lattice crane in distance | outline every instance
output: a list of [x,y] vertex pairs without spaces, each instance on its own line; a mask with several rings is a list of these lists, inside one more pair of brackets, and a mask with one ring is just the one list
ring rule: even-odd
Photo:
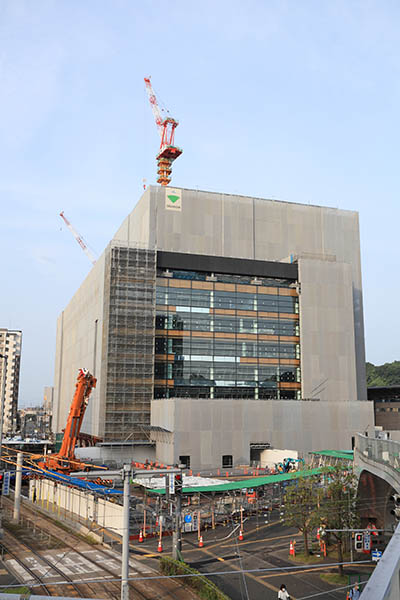
[[178,121],[168,116],[165,118],[162,117],[158,103],[150,81],[150,76],[144,79],[150,103],[161,140],[160,149],[156,156],[157,162],[157,171],[158,177],[157,182],[166,187],[171,182],[172,162],[182,154],[182,149],[174,145],[174,140],[175,130],[178,125]]
[[93,265],[96,263],[96,259],[92,252],[89,249],[82,236],[77,232],[69,221],[65,216],[63,211],[58,215],[62,218],[74,237]]

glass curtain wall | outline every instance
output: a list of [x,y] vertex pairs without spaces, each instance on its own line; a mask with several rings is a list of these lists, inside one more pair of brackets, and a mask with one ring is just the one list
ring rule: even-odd
[[245,277],[224,275],[208,277],[204,273],[175,271],[165,276],[158,272],[156,292],[156,319],[154,392],[155,398],[180,397],[276,399],[300,399],[300,361],[298,292],[289,280],[252,279]]

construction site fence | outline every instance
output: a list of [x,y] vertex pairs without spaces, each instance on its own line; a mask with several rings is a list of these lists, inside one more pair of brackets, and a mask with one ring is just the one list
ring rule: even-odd
[[44,510],[50,513],[56,518],[63,519],[67,519],[78,522],[86,526],[90,529],[94,529],[95,525],[109,529],[119,535],[122,535],[123,529],[123,507],[109,500],[106,500],[96,495],[65,485],[46,479],[36,479],[30,481],[29,490],[29,500]]
[[[46,479],[30,480],[29,493],[29,500],[57,519],[79,523],[94,532],[107,530],[119,536],[123,535],[123,506],[113,501],[100,496]],[[187,533],[212,529],[218,526],[231,527],[250,516],[256,516],[263,523],[275,510],[275,519],[280,514],[283,488],[276,486],[269,486],[262,497],[258,498],[244,494],[225,494],[212,499],[203,495],[199,503],[197,498],[184,498],[182,504],[182,531]],[[130,522],[130,535],[132,539],[138,538],[141,531],[144,536],[159,536],[160,530],[164,536],[172,533],[175,521],[174,506],[164,498],[148,496],[144,498],[131,497]]]

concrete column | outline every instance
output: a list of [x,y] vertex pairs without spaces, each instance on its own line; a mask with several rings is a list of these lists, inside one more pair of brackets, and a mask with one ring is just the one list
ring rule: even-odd
[[13,517],[14,521],[19,522],[20,516],[21,492],[22,476],[23,452],[18,452],[17,457],[16,479],[15,483],[14,510]]

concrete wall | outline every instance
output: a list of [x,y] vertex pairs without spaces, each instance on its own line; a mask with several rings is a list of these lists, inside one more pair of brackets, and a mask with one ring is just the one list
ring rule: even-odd
[[181,399],[153,400],[151,413],[152,424],[174,432],[169,443],[160,441],[156,443],[156,457],[162,462],[176,463],[180,455],[191,455],[191,468],[196,469],[204,469],[221,466],[222,455],[232,455],[234,464],[248,464],[250,459],[250,443],[270,443],[272,447],[299,451],[301,454],[326,448],[339,450],[352,449],[351,439],[355,432],[368,426],[373,416],[373,402],[316,402],[281,400],[262,401],[217,399]]
[[155,460],[155,446],[144,445],[142,446],[96,446],[80,448],[77,448],[75,452],[76,457],[82,460],[99,461],[106,463],[113,461],[122,466],[125,463],[130,463],[131,461],[144,462],[148,459],[150,461]]
[[105,253],[103,253],[58,319],[57,328],[54,384],[54,396],[52,428],[53,432],[60,432],[65,427],[74,391],[79,368],[87,368],[97,379],[97,385],[91,394],[81,430],[86,433],[98,436],[102,435],[102,424],[99,417],[100,409],[99,397],[102,384],[102,337],[104,318],[103,312],[104,304],[104,275]]
[[299,277],[301,284],[301,292],[299,296],[300,308],[300,336],[302,379],[302,397],[333,401],[353,401],[357,399],[357,390],[355,349],[355,338],[352,278],[351,265],[327,260],[299,258]]

